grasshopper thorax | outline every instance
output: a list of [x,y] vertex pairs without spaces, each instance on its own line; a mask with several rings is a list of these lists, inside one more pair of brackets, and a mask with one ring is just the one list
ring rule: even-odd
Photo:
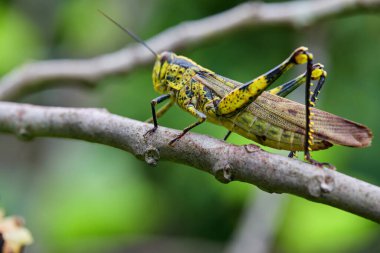
[[186,57],[177,55],[171,52],[163,52],[157,56],[152,75],[154,88],[157,92],[162,93],[168,93],[170,89],[178,90],[182,87],[182,83],[188,81],[195,72],[194,71],[205,69],[198,65],[190,59]]

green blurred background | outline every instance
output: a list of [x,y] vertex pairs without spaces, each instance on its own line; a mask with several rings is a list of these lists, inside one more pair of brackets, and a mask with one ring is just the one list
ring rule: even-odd
[[[35,240],[27,252],[220,252],[231,244],[247,206],[255,205],[255,197],[262,193],[255,187],[239,182],[223,185],[207,174],[182,165],[162,161],[153,169],[128,153],[109,147],[79,141],[55,139],[37,139],[30,142],[20,142],[14,136],[0,135],[0,202],[9,214],[18,214],[25,218]],[[266,71],[282,61],[299,45],[308,46],[315,55],[315,60],[324,63],[329,75],[318,105],[322,109],[367,125],[373,130],[374,138],[371,148],[361,149],[336,147],[313,154],[317,160],[331,162],[342,172],[380,186],[380,145],[377,139],[380,127],[379,111],[380,63],[380,13],[362,13],[325,20],[307,28],[269,27],[242,29],[177,52],[224,76],[244,82]],[[190,1],[166,0],[114,1],[66,0],[0,0],[0,76],[23,63],[33,60],[67,58],[86,58],[120,49],[132,41],[98,13],[100,8],[145,39],[183,21],[198,19],[231,8],[243,1],[195,0]],[[376,224],[340,210],[287,195],[282,195],[259,202],[263,209],[272,202],[278,202],[278,211],[275,216],[269,252],[380,252],[380,230]],[[22,102],[56,106],[87,107],[103,107],[114,113],[143,121],[150,116],[150,100],[156,97],[151,82],[151,66],[143,67],[127,75],[105,78],[96,89],[89,90],[71,87],[56,88],[27,96]],[[180,130],[195,119],[174,107],[158,123]],[[207,123],[193,131],[222,138],[227,130]],[[233,134],[229,141],[238,144],[251,142]],[[303,88],[290,98],[302,102]],[[300,68],[280,80],[284,81],[304,70]]]

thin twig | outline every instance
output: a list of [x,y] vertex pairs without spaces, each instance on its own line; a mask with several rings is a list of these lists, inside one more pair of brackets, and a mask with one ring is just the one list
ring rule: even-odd
[[[295,27],[302,27],[310,25],[325,18],[359,10],[367,10],[372,11],[380,9],[380,0],[319,0],[317,1],[296,1],[281,3],[270,3],[248,2],[239,5],[231,9],[215,15],[194,21],[185,22],[168,29],[147,41],[151,48],[158,52],[173,50],[220,36],[224,36],[230,32],[242,27],[253,27],[269,25],[279,25]],[[139,45],[134,45],[121,50],[89,59],[75,60],[47,60],[28,63],[14,70],[0,80],[0,100],[15,100],[32,91],[60,84],[55,81],[73,81],[77,84],[82,85],[94,84],[98,80],[107,76],[122,73],[127,73],[138,66],[150,63],[153,58],[149,51]]]
[[168,145],[169,141],[181,132],[160,126],[154,134],[144,137],[144,135],[152,126],[146,123],[141,122],[111,114],[104,110],[96,109],[82,109],[51,107],[45,107],[5,102],[0,102],[0,132],[13,133],[23,139],[30,139],[36,137],[57,137],[77,139],[104,144],[127,151],[150,164],[155,165],[159,158],[185,164],[212,174],[220,181],[226,183],[234,180],[250,183],[270,193],[290,193],[310,200],[327,204],[372,220],[380,223],[380,188],[332,170],[319,168],[303,162],[263,151],[254,145],[239,146],[228,144],[224,142],[207,136],[190,133],[186,135],[172,147]]

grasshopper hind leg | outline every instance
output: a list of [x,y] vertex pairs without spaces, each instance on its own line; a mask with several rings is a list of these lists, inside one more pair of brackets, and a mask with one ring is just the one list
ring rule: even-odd
[[[331,169],[335,169],[335,167],[328,163],[322,163],[315,160],[311,158],[310,152],[313,139],[312,132],[313,132],[312,125],[312,114],[310,111],[311,108],[315,106],[319,94],[325,82],[327,74],[324,70],[322,64],[312,64],[312,57],[308,57],[307,66],[307,71],[302,75],[284,84],[269,91],[272,94],[280,96],[285,97],[301,85],[304,84],[306,85],[305,94],[306,118],[305,158],[310,163],[319,167],[327,167]],[[311,91],[311,86],[313,85],[310,80],[318,80],[318,83],[316,87],[312,93]],[[288,157],[292,158],[296,155],[296,151],[291,151],[288,156]]]
[[335,166],[329,163],[325,162],[319,162],[311,158],[310,152],[307,152],[305,156],[305,161],[306,159],[309,163],[322,168],[322,167],[326,167],[333,170],[336,170]]
[[[307,90],[308,96],[306,96],[310,98],[309,104],[309,108],[314,107],[321,89],[324,85],[327,74],[322,64],[319,63],[312,65],[311,70],[284,84],[270,90],[269,89],[269,93],[283,97],[285,97],[295,90],[295,89],[304,84],[308,81],[306,76],[310,75],[309,80],[310,84],[309,85],[309,89]],[[312,85],[311,80],[318,80],[318,83],[316,87],[313,92],[309,91]],[[291,151],[287,157],[293,158],[297,152]],[[309,138],[312,139],[312,135],[309,135]],[[310,133],[312,130],[310,127]]]
[[290,69],[297,65],[306,63],[307,58],[312,58],[312,56],[305,47],[300,47],[293,52],[285,61],[269,71],[252,80],[245,83],[235,88],[229,92],[223,97],[220,100],[216,108],[216,116],[232,116],[241,111],[245,108],[250,104],[259,96],[272,84],[282,75]]
[[313,74],[313,68],[312,57],[310,53],[307,59],[307,67],[305,87],[305,96],[306,118],[306,131],[304,147],[304,158],[310,163],[319,167],[328,167],[331,169],[335,169],[335,167],[328,163],[322,163],[315,160],[311,158],[311,153],[312,149],[311,147],[313,143],[313,138],[312,134],[313,132],[312,125],[313,127],[311,108],[315,106],[315,101],[319,92],[322,87],[325,79],[322,75],[322,79],[321,77],[317,86],[318,90],[314,90],[314,95],[311,91],[311,85],[312,85],[311,81]]

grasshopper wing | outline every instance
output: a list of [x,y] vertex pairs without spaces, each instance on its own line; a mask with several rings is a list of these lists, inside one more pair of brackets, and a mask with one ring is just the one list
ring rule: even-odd
[[234,88],[243,84],[211,72],[201,71],[194,77],[193,76],[194,79],[200,82],[211,90],[218,96],[220,97],[224,97],[227,93],[234,89]]
[[[363,125],[315,108],[311,108],[313,126],[312,127],[314,137],[328,142],[332,144],[354,147],[366,147],[371,144],[372,136],[371,130],[367,127]],[[301,104],[279,96],[273,95],[267,92],[263,92],[258,98],[247,107],[244,111],[260,118],[272,125],[277,126],[285,130],[296,132],[302,134],[306,135],[305,126],[306,122],[305,117],[305,105]],[[236,87],[243,84],[214,73],[205,72],[201,72],[196,78],[209,88],[215,92],[218,96],[222,97]]]
[[[311,108],[313,129],[314,131],[313,136],[331,143],[345,146],[356,147],[366,147],[371,144],[372,134],[370,129],[363,125],[315,108]],[[254,102],[269,113],[274,114],[303,129],[305,128],[305,105],[265,92]]]

